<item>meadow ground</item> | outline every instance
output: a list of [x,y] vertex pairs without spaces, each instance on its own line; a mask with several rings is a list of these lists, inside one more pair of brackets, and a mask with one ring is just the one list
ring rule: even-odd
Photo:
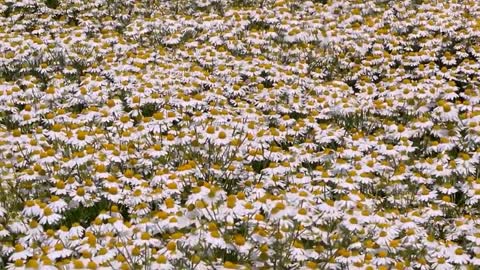
[[408,269],[476,269],[480,268],[479,179],[480,139],[480,3],[476,1],[422,1],[352,0],[348,1],[260,0],[91,0],[0,0],[0,268],[13,269]]

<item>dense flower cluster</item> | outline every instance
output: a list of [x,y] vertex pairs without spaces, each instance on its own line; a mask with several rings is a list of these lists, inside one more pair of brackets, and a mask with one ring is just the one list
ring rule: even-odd
[[476,1],[364,0],[338,1],[262,0],[46,0],[0,0],[0,267],[11,269],[409,269],[480,268],[480,4]]

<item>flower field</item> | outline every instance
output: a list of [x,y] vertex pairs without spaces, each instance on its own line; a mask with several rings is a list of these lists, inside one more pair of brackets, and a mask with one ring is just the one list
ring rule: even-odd
[[414,0],[141,0],[0,0],[0,269],[323,269],[480,269],[480,1]]

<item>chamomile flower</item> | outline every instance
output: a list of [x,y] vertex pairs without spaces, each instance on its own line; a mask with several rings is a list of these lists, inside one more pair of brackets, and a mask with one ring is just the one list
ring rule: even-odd
[[53,250],[50,253],[49,251],[48,257],[52,260],[57,260],[57,259],[69,257],[72,253],[72,251],[64,247],[63,243],[59,242],[57,242],[54,246]]
[[10,261],[12,261],[14,262],[18,260],[25,260],[33,255],[33,251],[30,247],[26,248],[20,244],[16,244],[14,248],[14,252],[10,255]]
[[463,265],[468,264],[468,263],[470,260],[470,255],[466,254],[462,247],[455,246],[451,246],[453,247],[449,248],[449,252],[447,255],[448,257],[447,262],[454,264],[458,264]]
[[40,224],[44,225],[48,224],[50,225],[58,223],[62,218],[62,216],[54,212],[52,209],[47,206],[43,210],[42,208],[42,212],[40,215]]
[[68,208],[68,204],[62,199],[59,197],[54,195],[53,197],[52,195],[51,201],[48,205],[48,207],[52,209],[55,213],[59,213],[63,212]]

